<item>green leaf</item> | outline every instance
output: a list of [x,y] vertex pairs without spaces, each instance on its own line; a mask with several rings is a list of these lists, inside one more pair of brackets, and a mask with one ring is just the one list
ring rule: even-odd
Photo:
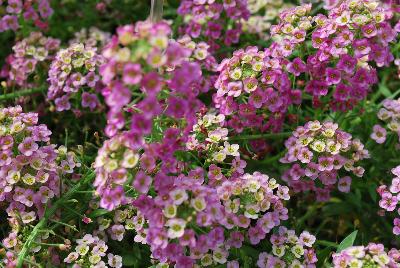
[[322,267],[325,262],[329,259],[330,252],[331,253],[333,248],[330,246],[329,246],[324,249],[318,252],[317,256],[318,260],[317,267]]
[[387,86],[381,83],[379,86],[379,90],[383,96],[388,97],[391,95],[391,92]]
[[358,230],[356,230],[353,232],[344,239],[339,245],[337,249],[337,253],[338,253],[347,248],[353,246],[355,240],[358,232]]
[[88,217],[92,218],[96,218],[106,214],[110,213],[110,211],[103,209],[97,209],[95,210],[88,215]]

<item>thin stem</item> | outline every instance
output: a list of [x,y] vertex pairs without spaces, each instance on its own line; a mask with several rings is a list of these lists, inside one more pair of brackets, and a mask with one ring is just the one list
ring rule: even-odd
[[32,88],[34,89],[21,90],[11,93],[0,95],[0,101],[10,100],[18,98],[18,97],[30,95],[32,94],[44,92],[47,89],[45,88]]
[[229,137],[229,141],[248,140],[252,140],[265,138],[265,139],[269,138],[270,139],[285,138],[290,137],[292,133],[290,132],[283,132],[279,133],[273,133],[263,134],[245,135],[241,136]]
[[163,15],[163,0],[151,0],[151,7],[150,20],[153,22],[157,22],[161,20]]
[[45,213],[43,217],[33,229],[31,233],[25,242],[19,254],[17,262],[17,268],[22,268],[24,263],[25,256],[27,255],[39,232],[47,223],[50,217],[55,214],[59,206],[66,202],[65,201],[70,199],[81,187],[81,186],[85,184],[94,178],[95,174],[92,172],[85,177],[85,178],[80,181],[66,193],[53,204],[49,209],[45,211]]

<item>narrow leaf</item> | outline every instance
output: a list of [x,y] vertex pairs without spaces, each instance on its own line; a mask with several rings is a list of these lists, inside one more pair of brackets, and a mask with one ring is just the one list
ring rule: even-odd
[[358,230],[356,230],[353,232],[344,239],[339,245],[337,249],[337,253],[338,253],[347,248],[353,246],[355,240],[358,232]]

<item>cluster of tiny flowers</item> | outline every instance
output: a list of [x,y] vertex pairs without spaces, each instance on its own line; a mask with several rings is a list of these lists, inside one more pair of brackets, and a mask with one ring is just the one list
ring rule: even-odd
[[[228,129],[223,127],[225,116],[221,114],[217,115],[212,113],[204,114],[193,127],[193,132],[189,137],[186,146],[187,150],[195,152],[203,159],[205,159],[208,170],[208,185],[219,185],[229,177],[243,174],[246,162],[240,158],[239,148],[239,144],[231,144],[227,141]],[[231,168],[222,168],[229,164]]]
[[384,245],[380,244],[370,243],[366,246],[353,246],[345,249],[339,253],[333,253],[333,268],[363,267],[380,268],[378,267],[396,268],[400,266],[400,254],[399,250],[393,248],[388,252],[385,251]]
[[71,44],[67,49],[63,49],[58,52],[50,67],[48,74],[48,80],[50,83],[47,96],[49,100],[54,101],[56,111],[63,111],[73,108],[78,109],[81,107],[88,108],[92,111],[99,107],[100,103],[97,94],[101,87],[100,78],[98,71],[99,67],[104,61],[103,57],[97,53],[97,49],[92,47],[86,46],[81,43]]
[[[230,117],[226,124],[240,134],[246,128],[252,128],[259,129],[263,131],[270,129],[277,132],[281,127],[289,105],[301,103],[301,91],[297,89],[292,89],[292,83],[290,80],[288,72],[285,71],[284,66],[292,66],[287,60],[284,60],[282,53],[276,53],[281,49],[276,46],[261,52],[255,47],[249,47],[244,50],[241,49],[233,53],[233,57],[222,61],[219,67],[219,76],[215,84],[217,91],[213,99],[216,107],[220,113]],[[266,123],[264,123],[267,114],[270,114]],[[300,59],[295,59],[294,62],[301,61]],[[299,73],[305,70],[298,70]]]
[[249,0],[247,5],[249,12],[250,10],[251,16],[247,19],[242,19],[241,23],[242,23],[243,32],[246,33],[256,34],[263,38],[267,38],[269,33],[268,32],[272,24],[278,17],[278,16],[282,11],[291,7],[292,4],[286,3],[282,0]]
[[73,268],[87,267],[98,268],[104,268],[108,267],[117,268],[122,268],[122,258],[121,256],[110,253],[107,254],[108,247],[105,241],[104,241],[97,236],[94,236],[90,234],[86,234],[81,238],[76,240],[77,244],[74,251],[70,253],[64,260],[64,263],[71,264]]
[[[292,136],[284,143],[288,151],[280,161],[283,163],[294,163],[292,167],[284,173],[284,177],[296,192],[309,190],[317,192],[317,199],[322,201],[329,198],[329,194],[336,182],[340,192],[349,192],[352,178],[347,174],[350,172],[358,177],[362,177],[365,169],[360,166],[356,166],[357,162],[369,157],[369,153],[358,139],[353,139],[350,134],[339,129],[337,124],[330,122],[325,122],[321,124],[319,121],[310,121],[304,126],[299,127],[294,131]],[[316,181],[317,177],[322,184],[322,188],[318,187]],[[309,180],[302,180],[307,178]]]
[[36,26],[44,30],[47,26],[47,23],[44,21],[52,15],[53,11],[50,5],[49,0],[10,0],[6,1],[0,0],[0,7],[5,9],[6,13],[0,17],[0,32],[11,30],[16,31],[20,28],[20,24],[21,20],[26,21],[33,21]]
[[87,47],[96,47],[100,49],[101,48],[109,42],[111,37],[111,33],[105,32],[95,27],[90,27],[89,29],[85,28],[81,29],[80,31],[75,33],[73,39],[69,41],[70,45],[72,45],[78,43],[82,43]]
[[210,46],[210,50],[213,51],[220,48],[221,43],[217,40],[223,40],[223,43],[228,46],[239,41],[239,38],[242,31],[240,23],[236,23],[242,19],[247,20],[251,14],[247,8],[247,0],[183,0],[178,9],[178,14],[184,17],[184,23],[180,31],[194,38],[199,38],[207,41]]
[[31,32],[28,37],[16,43],[13,47],[13,53],[7,57],[6,62],[1,71],[0,75],[6,78],[8,86],[18,85],[19,86],[28,88],[40,80],[40,78],[35,76],[45,73],[47,77],[48,66],[59,48],[60,44],[60,40],[46,37],[40,32]]
[[[392,212],[398,209],[396,213],[400,215],[400,211],[397,207],[398,203],[399,203],[398,199],[398,195],[400,191],[400,166],[396,166],[398,167],[391,169],[392,174],[395,176],[392,180],[391,184],[388,188],[386,185],[381,185],[377,190],[381,198],[379,202],[379,206],[383,209],[388,212]],[[393,222],[394,227],[393,228],[393,233],[396,235],[400,235],[400,218],[396,217]]]
[[204,184],[204,178],[203,169],[195,172],[190,172],[187,176],[182,174],[175,179],[174,187],[155,198],[151,198],[143,195],[136,199],[133,203],[148,222],[142,232],[145,237],[145,242],[151,246],[152,256],[161,262],[175,263],[179,267],[192,267],[195,263],[202,266],[218,265],[227,263],[230,251],[241,247],[245,240],[254,245],[259,244],[274,227],[279,226],[280,221],[288,219],[287,210],[283,204],[284,200],[289,200],[288,187],[278,185],[275,180],[257,172],[228,180],[216,188]]
[[[196,97],[199,92],[198,85],[194,86],[201,78],[201,69],[199,64],[195,62],[189,62],[188,59],[191,54],[191,50],[173,40],[168,40],[172,28],[165,22],[152,23],[147,21],[117,28],[117,34],[105,48],[103,54],[107,60],[101,69],[102,80],[106,86],[102,92],[109,109],[107,116],[108,122],[105,132],[110,137],[116,135],[118,131],[125,127],[124,109],[130,111],[132,124],[130,130],[138,135],[149,134],[153,119],[159,116],[163,110],[165,115],[177,119],[185,119],[192,122],[188,128],[189,129],[196,120],[196,112],[199,108],[200,104]],[[164,85],[168,86],[169,94],[163,94],[162,101],[156,98],[162,93]],[[131,103],[133,95],[140,96]],[[158,68],[166,72],[157,72]],[[166,109],[161,109],[166,106]]]
[[[11,231],[8,237],[3,240],[4,246],[10,250],[10,263],[14,253],[21,249],[25,237],[31,230],[32,223],[43,217],[45,208],[49,206],[52,198],[60,195],[60,176],[73,173],[74,168],[80,165],[75,162],[74,154],[68,153],[65,147],[61,146],[57,149],[55,145],[49,144],[51,132],[45,125],[37,125],[38,117],[37,113],[23,113],[20,106],[0,109],[0,204],[5,205]],[[39,242],[49,236],[38,237]],[[40,251],[40,245],[34,249]]]
[[[130,142],[130,136],[126,133],[124,133],[113,137],[105,142],[98,152],[94,166],[96,173],[96,178],[94,184],[97,194],[101,197],[100,206],[109,210],[112,210],[117,207],[126,202],[125,198],[125,194],[123,186],[127,181],[131,175],[132,170],[137,166],[139,159],[139,154],[133,148]],[[145,192],[144,186],[138,189],[146,193],[151,183],[151,178],[150,182],[146,181],[147,189]],[[140,182],[140,174],[136,174],[136,178],[135,181]]]
[[370,137],[375,140],[379,144],[385,143],[388,132],[389,131],[397,134],[400,143],[400,99],[395,100],[391,99],[385,99],[383,102],[383,107],[379,110],[377,115],[379,119],[386,123],[384,127],[378,124],[373,126],[373,132]]
[[317,257],[315,251],[312,247],[317,238],[306,231],[304,231],[298,236],[296,235],[294,230],[289,230],[285,227],[281,226],[278,233],[271,236],[270,240],[272,244],[272,254],[265,252],[261,253],[257,262],[258,268],[278,268],[282,267],[299,268],[303,267],[312,268],[316,268]]
[[[311,4],[298,7],[284,11],[280,16],[280,23],[271,27],[271,32],[286,49],[290,53],[300,46],[305,46],[309,35],[313,49],[307,56],[306,63],[294,63],[295,69],[302,70],[312,77],[305,85],[304,90],[313,96],[315,106],[325,100],[323,96],[329,96],[328,102],[334,110],[349,110],[361,100],[365,98],[372,85],[377,83],[377,74],[373,66],[388,66],[394,59],[389,46],[391,42],[395,41],[398,34],[397,27],[393,29],[390,23],[393,13],[390,9],[381,6],[379,2],[371,0],[358,1],[352,0],[341,1],[337,7],[330,9],[327,16],[320,14],[314,17],[309,16]],[[328,95],[329,91],[334,93]]]
[[208,76],[203,76],[200,81],[197,82],[197,88],[202,92],[208,92],[212,88],[214,83],[217,78],[215,74],[216,70],[217,70],[218,64],[212,53],[209,52],[209,45],[205,42],[201,41],[197,43],[193,41],[193,39],[189,35],[185,35],[180,38],[176,41],[183,46],[191,51],[191,55],[189,59],[198,63],[202,68],[204,70],[209,72]]
[[[125,206],[121,206],[105,216],[98,217],[96,220],[99,228],[92,233],[106,241],[109,239],[117,241],[122,241],[125,237],[126,234],[130,231],[135,230],[137,234],[135,238],[135,242],[141,242],[142,236],[139,234],[145,222],[143,217],[140,213],[136,213],[136,210],[132,206],[129,205]],[[94,204],[93,209],[99,208],[99,204],[98,200],[94,200],[90,203]]]

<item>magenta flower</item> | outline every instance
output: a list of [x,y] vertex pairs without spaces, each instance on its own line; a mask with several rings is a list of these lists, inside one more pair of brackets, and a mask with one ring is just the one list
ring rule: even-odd
[[326,83],[327,81],[328,85],[339,84],[339,83],[341,80],[341,76],[340,71],[336,70],[338,69],[331,68],[327,68],[326,71]]

